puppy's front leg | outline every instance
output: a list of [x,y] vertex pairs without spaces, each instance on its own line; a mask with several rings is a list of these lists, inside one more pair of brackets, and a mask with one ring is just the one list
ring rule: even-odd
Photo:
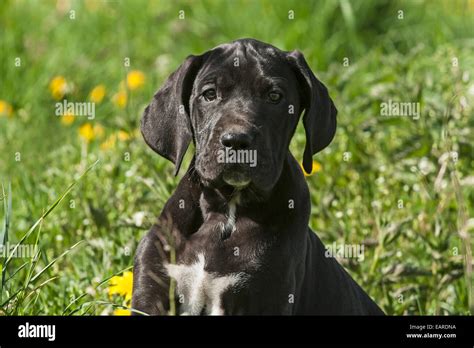
[[167,231],[163,231],[167,228],[156,223],[141,241],[136,252],[134,264],[133,294],[132,299],[132,308],[150,315],[167,315],[174,304],[170,304],[169,296],[170,280],[164,269],[163,264],[170,263],[170,253],[171,249]]
[[[157,222],[145,236],[140,243],[136,252],[134,264],[134,270],[132,308],[151,315],[159,315],[176,314],[178,310],[176,301],[170,298],[170,291],[174,294],[173,289],[170,290],[170,279],[164,267],[167,264],[172,264],[176,262],[175,256],[181,244],[185,242],[186,236],[195,232],[202,223],[202,215],[199,209],[199,203],[200,191],[188,172],[180,182],[175,192],[166,204]],[[184,230],[188,234],[183,234]]]

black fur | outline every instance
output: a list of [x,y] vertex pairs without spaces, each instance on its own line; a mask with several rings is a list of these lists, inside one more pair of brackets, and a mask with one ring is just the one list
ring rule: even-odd
[[[344,314],[367,315],[383,314],[379,308],[334,259],[325,257],[323,244],[308,227],[310,208],[309,191],[300,167],[288,149],[300,116],[304,112],[303,120],[306,136],[303,164],[307,172],[311,171],[312,156],[330,143],[335,133],[337,111],[325,87],[313,74],[301,53],[281,51],[273,46],[251,39],[243,39],[219,46],[199,56],[191,56],[171,75],[146,109],[142,122],[142,132],[146,142],[156,152],[175,163],[177,172],[189,143],[193,141],[196,149],[192,163],[165,207],[157,222],[141,242],[136,253],[134,272],[133,308],[149,314],[166,314],[170,308],[169,288],[170,280],[162,266],[171,261],[188,264],[194,261],[199,251],[206,255],[206,271],[218,275],[243,272],[246,276],[245,283],[224,293],[222,303],[225,314]],[[242,147],[257,150],[257,166],[221,163],[216,160],[217,153],[227,146],[223,138],[232,140],[232,147]],[[241,197],[237,209],[236,231],[223,233],[219,229],[227,220],[229,202],[236,193]],[[229,184],[228,178],[248,180],[249,184],[241,189]],[[269,98],[270,93],[277,93],[282,98],[276,102]],[[206,97],[209,89],[216,91],[215,99]],[[174,305],[180,307],[177,296]]]

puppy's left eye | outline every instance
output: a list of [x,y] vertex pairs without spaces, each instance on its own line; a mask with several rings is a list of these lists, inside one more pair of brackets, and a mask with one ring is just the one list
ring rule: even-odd
[[206,90],[202,94],[206,101],[212,101],[216,99],[217,98],[217,94],[215,89],[214,88],[210,88]]
[[269,100],[273,103],[278,103],[282,98],[283,97],[281,93],[277,91],[271,91],[268,95]]

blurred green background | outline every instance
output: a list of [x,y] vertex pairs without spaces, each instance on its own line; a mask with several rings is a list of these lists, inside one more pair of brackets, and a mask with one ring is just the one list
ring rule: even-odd
[[[364,244],[365,260],[348,259],[340,261],[387,314],[469,314],[473,312],[472,235],[474,228],[473,114],[474,96],[474,0],[430,1],[358,1],[338,0],[316,1],[147,1],[143,0],[117,1],[48,1],[4,0],[0,2],[0,199],[0,242],[38,245],[33,259],[1,258],[0,315],[23,314],[124,314],[129,303],[130,273],[135,247],[155,219],[180,178],[172,176],[172,165],[149,150],[137,130],[142,110],[168,75],[178,67],[187,55],[201,53],[221,43],[250,36],[285,50],[300,49],[318,77],[326,84],[339,111],[337,134],[330,147],[314,157],[321,169],[307,178],[312,198],[311,226],[325,243]],[[75,102],[96,101],[96,117],[92,121],[82,116],[56,117],[55,103],[64,99]],[[420,118],[381,116],[380,104],[391,101],[420,103]],[[292,143],[292,153],[301,161],[305,135],[300,125]]]

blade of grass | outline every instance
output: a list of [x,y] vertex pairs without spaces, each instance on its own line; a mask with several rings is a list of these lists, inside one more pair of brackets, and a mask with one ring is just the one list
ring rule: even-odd
[[80,244],[84,242],[85,241],[81,240],[66,250],[48,264],[40,271],[34,276],[31,279],[30,283],[32,283],[36,281],[40,276],[54,264],[59,260],[70,252]]
[[[28,270],[27,275],[25,279],[24,289],[25,291],[30,283],[34,268],[35,268],[40,256],[41,252],[42,251],[38,248],[37,252],[36,253],[30,261],[30,266]],[[39,237],[41,233],[42,226],[42,222],[39,226],[37,235],[35,243],[35,246],[38,247],[39,243]]]
[[5,282],[6,284],[9,280],[13,279],[16,274],[24,268],[31,262],[27,261],[24,263],[14,271],[10,274],[9,274],[8,278],[6,278]]
[[80,175],[79,178],[69,185],[68,187],[63,193],[46,211],[33,225],[15,246],[6,261],[3,267],[6,267],[11,260],[13,254],[14,255],[17,249],[32,233],[41,222],[53,211],[56,207],[69,193],[82,177],[84,177],[88,172],[92,170],[99,161],[99,160],[96,161]]
[[102,301],[98,300],[100,301],[93,301],[84,303],[84,305],[90,303],[102,305],[110,305],[115,308],[118,308],[127,309],[135,313],[141,314],[142,315],[149,316],[149,314],[143,312],[123,305],[112,303],[113,302]]
[[8,303],[20,293],[23,289],[20,289],[18,290],[8,297],[4,302],[0,304],[0,308],[4,308]]
[[[95,286],[95,289],[99,289],[102,285],[106,283],[112,278],[120,274],[133,268],[133,266],[129,266],[123,269],[104,279]],[[90,295],[86,292],[85,292],[80,295],[71,301],[62,312],[62,315],[65,315],[66,311],[75,303],[79,300],[87,295]],[[74,314],[74,311],[70,313],[70,316],[73,312]]]
[[[25,296],[28,290],[29,285],[33,283],[47,270],[59,260],[69,253],[71,251],[76,247],[84,241],[79,241],[68,249],[66,250],[57,257],[55,258],[41,270],[34,276],[31,278],[26,280],[24,285],[22,289],[20,291],[17,297],[17,304],[21,304],[22,309],[26,308],[26,307],[23,302],[28,297],[31,292],[27,295]],[[32,290],[33,292],[37,289],[36,288]],[[17,310],[20,306],[17,305]],[[55,277],[51,278],[49,279],[55,279]]]
[[[25,298],[25,300],[37,291],[50,282],[58,278],[59,278],[59,276],[55,276],[51,278],[50,278],[43,282],[33,289],[28,294]],[[28,305],[24,306],[27,307],[27,306]]]
[[[2,294],[5,281],[6,268],[11,261],[17,250],[31,234],[35,231],[37,227],[41,225],[44,220],[58,205],[69,193],[78,182],[82,178],[98,164],[99,160],[97,160],[75,180],[71,183],[63,193],[42,215],[25,234],[15,246],[4,261],[2,269],[2,280],[1,284],[2,286],[0,294]],[[32,271],[37,263],[40,252],[40,250],[30,262],[30,268],[24,284],[22,288],[15,292],[15,296],[20,300],[16,303],[22,303],[25,294],[30,284],[35,281],[47,270],[55,263],[83,241],[80,241],[64,252],[61,255],[50,262],[37,274],[31,278]],[[10,183],[9,194],[9,206],[11,212],[11,185]],[[6,218],[5,231],[8,232],[9,218]],[[40,231],[39,231],[36,238],[36,247],[39,243]],[[4,304],[8,303],[12,299],[11,295]],[[6,232],[4,235],[4,240],[9,236]],[[5,211],[9,211],[7,207]],[[6,216],[10,216],[7,212]],[[16,310],[18,310],[18,306],[16,306]]]
[[[11,181],[8,187],[8,197],[5,196],[4,186],[2,184],[2,194],[4,198],[4,209],[5,213],[4,226],[4,233],[3,238],[2,245],[5,250],[8,239],[11,211],[12,202],[11,191]],[[1,270],[0,294],[0,302],[3,297],[3,290],[6,282],[5,278],[6,274],[6,269],[7,263],[6,258],[4,258]]]

